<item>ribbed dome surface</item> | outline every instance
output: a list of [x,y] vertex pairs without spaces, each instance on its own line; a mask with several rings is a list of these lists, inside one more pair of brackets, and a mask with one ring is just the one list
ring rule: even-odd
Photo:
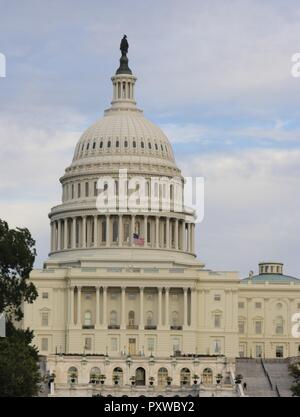
[[171,146],[167,138],[160,128],[156,126],[145,118],[141,112],[137,111],[120,111],[114,112],[110,112],[100,119],[85,131],[81,137],[76,147],[73,162],[80,159],[107,155],[126,155],[149,156],[174,162],[174,158]]

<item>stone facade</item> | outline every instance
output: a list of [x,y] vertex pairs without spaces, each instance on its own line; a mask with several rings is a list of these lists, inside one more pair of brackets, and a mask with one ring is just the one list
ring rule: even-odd
[[[171,145],[162,131],[146,119],[136,106],[134,91],[136,79],[132,74],[118,74],[113,77],[113,100],[110,107],[101,118],[83,134],[76,147],[72,163],[60,180],[62,185],[62,203],[52,209],[49,215],[51,230],[50,254],[42,269],[31,272],[31,279],[38,289],[39,297],[34,303],[25,305],[24,326],[34,330],[35,342],[41,354],[46,356],[48,372],[55,375],[55,381],[51,386],[51,395],[173,395],[238,395],[234,383],[235,361],[236,356],[295,356],[299,354],[300,339],[291,337],[291,315],[300,310],[300,281],[283,275],[281,263],[260,264],[260,274],[241,281],[236,272],[215,272],[205,268],[195,255],[195,212],[184,205],[181,211],[176,210],[177,197],[183,195],[184,180],[175,162]],[[130,198],[134,191],[129,182],[137,176],[143,176],[146,186],[146,202],[141,209],[131,210],[119,200],[119,192],[121,187],[120,170],[126,170],[125,187]],[[96,203],[99,196],[98,178],[111,177],[117,198],[115,210],[100,213]],[[155,198],[157,202],[156,210],[149,209]]]

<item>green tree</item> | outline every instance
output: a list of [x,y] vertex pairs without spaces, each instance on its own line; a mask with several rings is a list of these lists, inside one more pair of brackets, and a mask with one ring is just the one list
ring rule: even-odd
[[38,352],[36,348],[30,345],[33,338],[33,332],[26,330],[15,329],[12,323],[8,321],[7,326],[7,337],[3,338],[0,338],[0,397],[29,397],[38,395],[40,388],[41,378],[38,365]]
[[23,301],[31,303],[37,298],[37,292],[33,283],[28,282],[29,275],[32,269],[36,254],[35,243],[28,229],[26,228],[9,229],[8,223],[0,219],[0,313],[5,311],[6,315],[19,321],[23,317],[22,306]]
[[291,387],[291,390],[293,394],[293,396],[300,396],[300,360],[299,362],[291,365],[289,367],[290,374],[293,378],[294,379],[293,384]]

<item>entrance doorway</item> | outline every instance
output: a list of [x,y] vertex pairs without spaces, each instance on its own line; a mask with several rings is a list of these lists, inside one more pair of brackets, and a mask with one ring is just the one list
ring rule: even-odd
[[136,377],[135,382],[136,380],[136,385],[142,386],[140,385],[145,385],[145,372],[144,368],[139,367],[139,368],[136,369]]

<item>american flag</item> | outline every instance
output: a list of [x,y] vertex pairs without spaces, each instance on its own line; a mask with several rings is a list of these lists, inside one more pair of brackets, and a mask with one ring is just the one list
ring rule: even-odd
[[133,240],[134,244],[143,246],[144,244],[144,238],[140,237],[139,234],[135,233],[133,235]]

